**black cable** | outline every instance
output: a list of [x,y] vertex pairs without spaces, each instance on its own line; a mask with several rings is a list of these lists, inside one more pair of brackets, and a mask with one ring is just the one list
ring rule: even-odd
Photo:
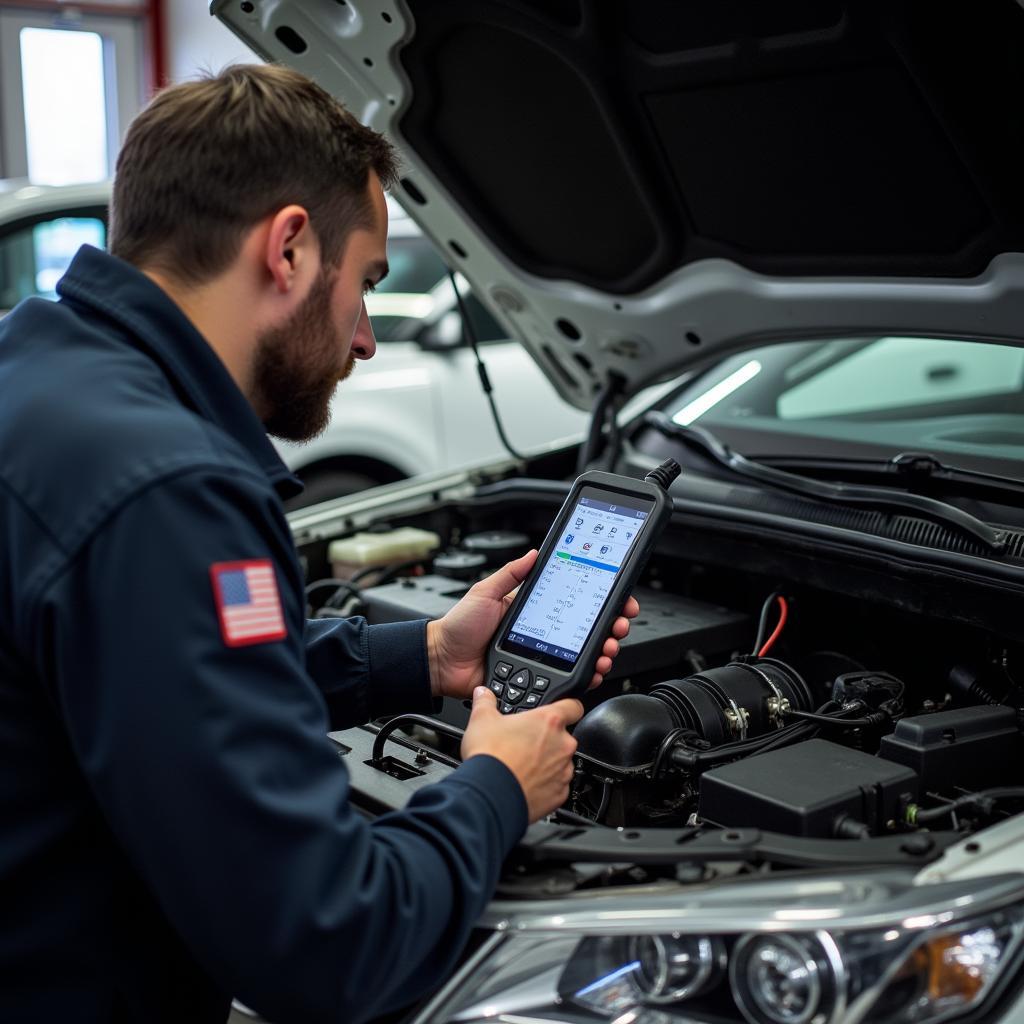
[[779,730],[751,739],[724,744],[707,750],[697,750],[677,743],[669,756],[673,764],[685,770],[700,770],[718,763],[764,752],[802,739],[809,731],[816,731],[816,727],[803,723],[795,723]]
[[664,760],[669,756],[673,748],[690,731],[682,727],[678,727],[669,731],[663,739],[660,744],[653,762],[652,769],[652,778],[657,778],[661,772]]
[[783,712],[786,716],[830,726],[857,727],[868,727],[883,724],[889,721],[891,716],[883,711],[874,712],[865,717],[857,718],[842,718],[842,713],[831,715],[808,712],[793,709]]
[[374,580],[374,587],[390,581],[406,570],[430,561],[431,556],[427,555],[390,565],[383,565],[369,566],[356,572],[349,581],[353,584],[379,573],[378,578]]
[[595,822],[602,823],[610,802],[611,792],[611,784],[607,781],[602,781],[602,793],[598,808],[595,814]]
[[1000,787],[981,791],[960,797],[941,807],[920,810],[914,805],[909,809],[908,822],[913,825],[921,825],[933,822],[962,808],[975,804],[983,805],[979,808],[987,814],[991,809],[991,804],[999,800],[1010,799],[1024,799],[1024,787]]
[[[819,731],[817,726],[811,723],[799,723],[777,732],[769,738],[769,742],[765,743],[760,749],[754,752],[756,756],[773,750],[815,737]],[[793,732],[787,732],[793,728]]]
[[305,589],[305,594],[308,604],[308,599],[316,592],[321,589],[331,588],[333,590],[343,586],[347,585],[347,581],[335,578],[325,578],[313,582],[307,585]]
[[307,585],[305,591],[306,603],[312,606],[311,596],[320,589],[332,588],[334,592],[324,603],[324,607],[338,607],[333,603],[337,597],[339,592],[345,592],[348,596],[361,597],[361,591],[351,580],[337,579],[332,578],[317,580]]
[[[760,736],[724,744],[705,750],[697,750],[686,745],[684,736],[678,735],[673,744],[674,748],[669,755],[673,764],[685,770],[701,770],[718,762],[762,753],[803,740],[817,733],[818,726],[809,722],[796,722]],[[828,701],[817,710],[821,714],[837,706],[834,701]]]
[[493,395],[493,389],[479,350],[478,340],[469,313],[459,289],[453,272],[449,267],[448,276],[452,285],[462,320],[464,333],[473,351],[482,388],[488,401],[498,436],[508,453],[516,460],[525,461],[525,457],[512,446],[505,432]]
[[411,740],[402,740],[392,736],[396,729],[412,725],[419,725],[461,741],[466,731],[450,724],[418,713],[407,713],[392,717],[380,727],[374,739],[371,751],[371,763],[375,766],[379,766],[382,760],[386,742],[390,740],[414,750],[422,750],[433,759],[452,767],[457,767],[462,763],[460,758],[451,757],[429,747]]
[[765,601],[762,606],[756,638],[752,653],[756,657],[763,646],[767,638],[768,630],[769,615],[772,609],[779,597],[784,596],[778,591],[774,591]]
[[681,474],[681,466],[673,459],[669,458],[647,473],[644,478],[645,482],[650,482],[667,492],[673,481]]
[[609,373],[607,380],[597,397],[594,404],[587,436],[579,452],[577,466],[577,475],[585,472],[592,461],[598,456],[602,438],[607,424],[609,431],[610,457],[613,464],[617,456],[621,441],[617,420],[617,400],[625,384],[625,379],[616,373]]
[[[549,816],[550,819],[559,819],[569,824],[586,827],[595,827],[601,824],[589,818],[564,808],[556,808]],[[607,826],[600,826],[607,828]]]

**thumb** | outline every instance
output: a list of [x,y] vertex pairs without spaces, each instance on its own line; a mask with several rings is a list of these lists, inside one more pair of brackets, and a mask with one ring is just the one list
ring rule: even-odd
[[474,589],[485,596],[498,600],[502,599],[521,584],[532,568],[538,553],[536,549],[532,549],[523,556],[510,562],[476,585]]
[[497,699],[495,694],[491,690],[484,686],[476,686],[473,692],[473,702],[472,706],[471,717],[475,717],[497,712]]

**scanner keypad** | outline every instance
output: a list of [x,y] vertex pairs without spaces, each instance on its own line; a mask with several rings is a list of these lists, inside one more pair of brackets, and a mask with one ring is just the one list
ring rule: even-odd
[[550,686],[550,677],[533,674],[530,669],[516,667],[506,662],[499,662],[494,667],[493,676],[488,685],[498,698],[499,711],[503,714],[511,714],[539,706]]

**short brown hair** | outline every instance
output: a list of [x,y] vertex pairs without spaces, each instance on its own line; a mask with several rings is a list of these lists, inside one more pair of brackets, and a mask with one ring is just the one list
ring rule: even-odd
[[266,216],[293,202],[306,208],[326,265],[338,264],[351,229],[370,224],[373,209],[367,189],[371,168],[387,189],[397,177],[394,151],[382,135],[364,126],[324,89],[297,71],[276,65],[233,65],[215,75],[173,86],[159,93],[130,125],[118,159],[113,191],[109,248],[113,254],[138,266],[154,266],[183,283],[200,284],[224,270],[237,255],[244,232]]

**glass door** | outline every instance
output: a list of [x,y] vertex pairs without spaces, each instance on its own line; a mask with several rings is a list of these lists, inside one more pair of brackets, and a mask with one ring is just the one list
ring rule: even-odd
[[54,14],[0,6],[0,178],[29,178],[36,184],[58,185],[101,180],[112,176],[119,144],[127,125],[144,101],[142,18],[129,16],[80,14],[64,11]]

